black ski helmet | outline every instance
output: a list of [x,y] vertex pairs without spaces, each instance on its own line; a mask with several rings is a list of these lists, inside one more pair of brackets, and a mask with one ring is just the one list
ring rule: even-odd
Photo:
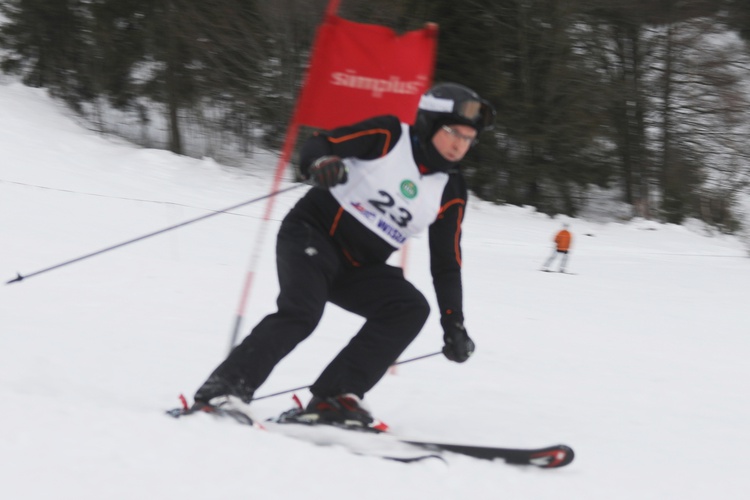
[[421,96],[415,123],[413,127],[413,137],[416,142],[425,163],[425,167],[432,171],[449,172],[456,166],[458,162],[451,162],[441,156],[432,142],[432,137],[442,125],[462,124],[475,128],[478,136],[483,130],[490,130],[493,126],[496,113],[491,104],[482,98],[474,91],[462,85],[453,83],[443,83],[434,86]]
[[420,140],[427,144],[440,126],[448,124],[460,124],[470,126],[476,129],[478,134],[485,130],[490,130],[493,126],[496,113],[492,105],[468,87],[454,83],[442,83],[434,86],[421,97],[415,123],[415,128]]

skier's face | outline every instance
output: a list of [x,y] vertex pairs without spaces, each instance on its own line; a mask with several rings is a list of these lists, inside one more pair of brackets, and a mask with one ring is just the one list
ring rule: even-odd
[[442,125],[433,136],[432,143],[442,157],[451,162],[458,162],[463,158],[475,141],[477,136],[477,131],[472,127],[465,125],[454,124],[454,125]]

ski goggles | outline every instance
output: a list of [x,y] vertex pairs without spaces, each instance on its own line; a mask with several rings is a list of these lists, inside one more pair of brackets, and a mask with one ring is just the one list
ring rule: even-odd
[[480,130],[489,130],[493,127],[496,115],[494,107],[487,100],[470,98],[461,100],[457,100],[432,96],[428,95],[423,95],[419,104],[419,109],[452,115],[463,122]]
[[488,130],[492,128],[494,124],[496,113],[493,107],[487,101],[481,100],[472,100],[459,101],[455,103],[453,113],[463,118],[480,127],[480,130]]

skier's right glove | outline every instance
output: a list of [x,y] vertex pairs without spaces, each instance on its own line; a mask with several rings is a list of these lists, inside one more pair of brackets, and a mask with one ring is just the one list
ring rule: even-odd
[[447,359],[460,363],[465,362],[473,353],[475,349],[475,345],[468,335],[462,321],[451,319],[440,320],[444,331],[443,339],[445,344],[442,351]]
[[348,178],[348,169],[339,156],[322,156],[312,163],[308,171],[308,179],[313,186],[325,189],[329,189],[339,184],[345,183]]

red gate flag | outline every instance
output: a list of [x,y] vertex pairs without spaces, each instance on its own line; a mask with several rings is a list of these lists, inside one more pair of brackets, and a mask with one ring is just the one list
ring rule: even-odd
[[425,28],[399,35],[388,27],[351,22],[334,15],[328,15],[317,36],[307,77],[297,106],[295,123],[326,129],[348,124],[381,114],[392,114],[398,116],[402,122],[413,123],[420,97],[429,87],[432,80],[437,42],[437,25],[428,24]]

